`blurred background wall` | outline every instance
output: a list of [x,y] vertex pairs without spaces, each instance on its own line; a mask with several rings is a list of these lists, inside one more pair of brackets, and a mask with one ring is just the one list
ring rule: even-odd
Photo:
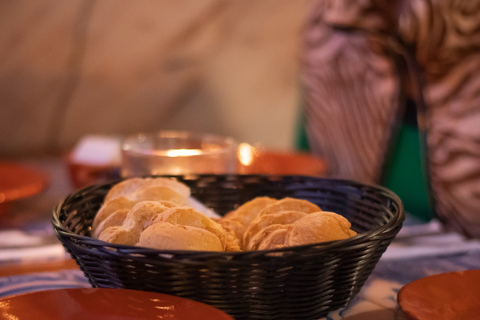
[[122,134],[163,129],[183,129],[198,130],[231,136],[240,141],[262,144],[273,149],[293,149],[298,106],[297,87],[298,52],[300,48],[302,27],[311,5],[311,0],[201,0],[168,1],[164,0],[37,0],[2,0],[0,6],[0,157],[63,151],[70,148],[85,134]]

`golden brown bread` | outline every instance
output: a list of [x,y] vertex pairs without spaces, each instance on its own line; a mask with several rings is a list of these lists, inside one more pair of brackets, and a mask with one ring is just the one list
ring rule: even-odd
[[[165,207],[169,208],[177,205],[169,201],[148,201],[136,202],[128,200],[124,201],[127,198],[121,197],[115,199],[111,201],[106,205],[102,206],[94,220],[92,228],[92,236],[97,237],[107,228],[111,226],[121,226],[124,222],[127,217],[128,213],[132,210],[136,210],[148,205],[152,206],[156,205],[160,205],[161,208]],[[143,203],[143,205],[137,207],[138,203]],[[121,208],[123,203],[123,209],[118,209]],[[108,211],[112,211],[111,213]]]
[[243,247],[247,250],[251,250],[252,246],[250,243],[250,241],[258,232],[271,225],[288,225],[302,218],[308,214],[297,211],[281,211],[279,212],[257,216],[248,227],[245,232],[243,236]]
[[113,226],[107,228],[99,235],[98,239],[109,243],[127,245],[135,245],[138,241],[139,238],[138,235],[125,229],[121,226]]
[[218,237],[212,233],[204,229],[194,227],[186,225],[177,225],[166,222],[160,222],[150,226],[142,232],[139,241],[136,245],[163,250],[191,250],[214,251],[223,251],[224,249]]
[[102,205],[94,219],[92,226],[92,234],[100,234],[101,231],[96,230],[103,221],[114,212],[120,209],[130,209],[136,204],[142,201],[168,201],[179,206],[186,204],[190,195],[190,190],[186,185],[171,178],[131,178],[123,181],[113,186],[107,194]]
[[[237,238],[238,245],[243,250],[251,250],[251,246],[249,242],[256,233],[263,228],[271,224],[283,224],[290,223],[298,219],[305,214],[316,212],[321,210],[318,206],[306,200],[299,199],[288,197],[279,200],[268,197],[258,197],[245,203],[235,210],[226,215],[222,220],[237,221],[240,225],[233,226],[232,222],[227,228],[225,222],[220,222],[232,236]],[[268,216],[277,214],[281,212],[291,212],[288,214],[284,214],[279,216],[269,217]],[[268,217],[263,220],[262,217]]]
[[[111,188],[106,196],[104,201],[107,202],[115,198],[122,197],[127,197],[140,191],[146,188],[164,187],[170,189],[174,191],[178,194],[184,199],[188,199],[190,195],[190,189],[184,184],[175,179],[171,178],[131,178],[123,181],[115,185]],[[142,199],[145,200],[155,200],[153,199]],[[163,200],[169,200],[168,198]]]
[[262,210],[269,205],[274,203],[278,200],[268,197],[258,197],[246,202],[239,207],[235,210],[225,215],[224,219],[230,219],[238,221],[242,225],[246,228],[256,217],[259,213]]
[[278,200],[268,197],[258,197],[246,202],[238,207],[237,209],[226,214],[223,218],[218,220],[218,221],[224,228],[227,234],[228,244],[227,248],[231,251],[236,251],[243,250],[243,236],[246,229],[257,216],[259,212],[269,205],[274,203]]
[[191,207],[183,206],[189,201],[190,191],[187,186],[175,180],[167,178],[132,178],[115,185],[107,194],[104,203],[98,212],[92,225],[92,236],[107,242],[126,245],[146,246],[159,249],[195,250],[224,251],[227,245],[226,233],[222,226]]
[[[140,246],[144,246],[159,249],[224,251],[226,246],[226,235],[224,230],[218,223],[189,207],[167,207],[153,201],[144,201],[139,203],[129,210],[126,217],[121,225],[107,227],[101,232],[98,238],[103,241],[119,244]],[[172,244],[172,240],[176,238],[177,244]],[[206,243],[195,243],[199,241],[203,241]],[[163,232],[160,234],[153,234],[156,232]]]
[[313,213],[302,218],[292,224],[288,233],[288,246],[292,246],[324,242],[336,240],[346,239],[356,235],[356,232],[350,229],[351,225],[349,221],[341,215],[331,212],[319,212]]
[[177,207],[171,208],[161,213],[156,215],[152,218],[148,224],[148,226],[153,225],[157,223],[163,222],[167,222],[176,225],[189,226],[205,230],[215,235],[219,240],[223,248],[225,248],[226,242],[226,238],[225,231],[222,226],[210,218],[206,216],[192,208],[184,206],[185,207]]
[[309,214],[310,213],[322,211],[320,207],[306,200],[288,197],[275,201],[264,208],[258,213],[259,216],[266,215],[283,211],[294,211],[301,212]]
[[97,225],[96,228],[92,229],[92,236],[96,238],[98,238],[101,233],[106,229],[110,227],[119,226],[121,226],[127,215],[130,210],[131,209],[124,208],[126,209],[119,209],[113,212]]
[[222,218],[213,219],[185,204],[189,202],[190,191],[186,185],[168,178],[133,178],[122,182],[114,186],[107,195],[104,203],[98,212],[92,225],[92,236],[107,242],[128,245],[144,246],[159,249],[219,251],[264,250],[350,238],[356,234],[351,228],[350,222],[342,216],[332,212],[324,212],[316,205],[308,201],[289,197],[279,200],[268,197],[257,197],[243,204]]
[[260,250],[275,249],[294,246],[324,242],[336,240],[346,239],[356,235],[356,232],[350,229],[351,225],[349,221],[342,216],[332,212],[321,211],[308,214],[290,224],[273,224],[264,228],[251,239],[247,248],[249,250]]
[[118,197],[106,203],[102,204],[93,221],[92,226],[92,233],[100,233],[96,230],[99,225],[113,213],[118,210],[122,210],[124,209],[128,210],[132,208],[136,203],[136,202],[128,199],[124,197]]
[[266,227],[256,234],[250,241],[246,250],[265,250],[276,249],[285,247],[287,237],[288,225],[274,224]]
[[[121,224],[122,225],[111,226],[107,226],[100,224],[98,228],[95,230],[100,240],[119,244],[134,245],[138,242],[141,233],[148,225],[153,217],[169,209],[170,202],[163,203],[154,201],[143,201],[138,203],[126,213],[125,217]],[[104,220],[107,221],[108,218]]]
[[229,252],[234,251],[242,251],[242,246],[241,239],[242,239],[245,228],[239,221],[231,219],[227,219],[216,219],[214,220],[222,226],[225,232],[226,238],[226,242],[225,251]]
[[[169,208],[179,206],[171,201],[164,200],[152,201],[135,201],[129,200],[124,197],[120,197],[110,201],[102,206],[96,216],[93,223],[92,228],[92,234],[98,234],[102,232],[107,226],[112,225],[121,225],[126,217],[127,216],[123,217],[125,209],[128,212],[135,207],[138,203],[156,203]],[[114,219],[114,221],[107,221],[111,219]]]

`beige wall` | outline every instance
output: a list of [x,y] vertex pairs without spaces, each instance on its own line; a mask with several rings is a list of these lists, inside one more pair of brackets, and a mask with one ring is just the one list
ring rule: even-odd
[[289,149],[293,147],[297,104],[297,59],[302,28],[311,0],[188,0],[178,1],[156,0],[43,0],[39,1],[18,0],[0,2],[0,156],[69,149],[84,134],[117,134],[164,129],[192,129],[227,135],[251,143],[259,142],[270,148]]

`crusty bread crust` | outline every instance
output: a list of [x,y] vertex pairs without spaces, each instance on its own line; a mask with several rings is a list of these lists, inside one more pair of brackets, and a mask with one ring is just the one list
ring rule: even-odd
[[92,236],[106,242],[126,245],[141,246],[160,249],[219,251],[266,250],[343,239],[356,235],[347,219],[333,212],[324,212],[316,205],[308,201],[289,197],[278,200],[270,197],[257,197],[243,204],[223,217],[216,219],[208,217],[187,204],[190,196],[190,191],[186,185],[169,178],[133,178],[122,182],[113,187],[107,195],[104,203],[95,217],[92,228]]

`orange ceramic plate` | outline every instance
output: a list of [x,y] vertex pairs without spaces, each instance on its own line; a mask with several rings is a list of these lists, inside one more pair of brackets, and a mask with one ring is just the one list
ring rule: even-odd
[[76,288],[74,289],[64,289],[34,292],[0,299],[0,319],[11,320],[11,319],[22,320],[30,319],[43,320],[82,320],[86,319],[119,320],[161,319],[178,320],[208,319],[229,320],[234,320],[225,313],[211,306],[184,298],[164,294],[123,289]]
[[441,319],[445,320],[472,319],[479,319],[480,315],[480,270],[470,270],[468,271],[445,273],[424,278],[414,281],[404,286],[398,293],[397,299],[400,312],[405,319],[426,320],[434,320]]
[[325,175],[326,169],[325,163],[322,159],[306,153],[294,152],[268,151],[260,151],[254,154],[248,163],[244,163],[240,160],[238,172],[242,174],[266,174],[289,175],[302,175],[321,176]]
[[4,162],[0,162],[0,213],[4,211],[5,205],[13,201],[29,197],[38,193],[44,189],[47,185],[49,180],[47,176],[42,172],[36,169],[12,163]]

